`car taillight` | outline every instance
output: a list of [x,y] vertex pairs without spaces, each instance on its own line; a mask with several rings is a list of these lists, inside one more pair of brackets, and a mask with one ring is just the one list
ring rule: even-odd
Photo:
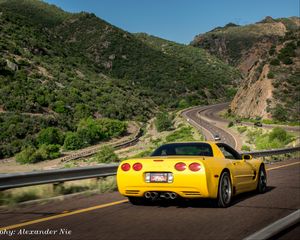
[[121,165],[121,169],[124,171],[129,171],[130,169],[130,164],[126,163],[125,163]]
[[184,171],[186,168],[186,164],[182,162],[177,163],[175,165],[175,169],[179,171]]
[[189,166],[189,168],[190,170],[196,172],[194,171],[199,171],[201,169],[201,165],[199,163],[193,162],[195,163],[191,163]]
[[140,171],[142,168],[142,164],[140,163],[136,163],[133,165],[133,169],[136,171]]

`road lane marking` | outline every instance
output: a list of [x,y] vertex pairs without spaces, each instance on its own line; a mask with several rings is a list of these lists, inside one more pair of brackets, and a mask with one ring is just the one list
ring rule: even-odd
[[300,163],[300,162],[295,162],[293,163],[287,164],[275,167],[266,169],[266,171],[268,171],[281,168],[284,167],[295,165]]
[[104,208],[116,205],[123,203],[128,202],[127,198],[126,200],[123,200],[95,206],[87,208],[77,210],[70,212],[60,214],[48,217],[38,219],[22,223],[11,225],[4,227],[0,227],[0,231],[7,230],[9,230],[26,226],[31,225],[33,224],[47,221],[64,217],[81,213],[92,211],[98,209]]
[[[126,200],[123,200],[109,203],[95,206],[87,208],[77,210],[70,212],[63,213],[56,215],[48,217],[38,219],[22,223],[11,225],[4,227],[0,227],[0,231],[5,230],[9,230],[26,226],[31,225],[33,224],[47,221],[64,217],[82,213],[92,211],[98,209],[104,208],[116,205],[123,203],[128,202],[127,198]],[[288,164],[287,164],[271,168],[267,169],[266,170],[266,171],[270,171],[276,169],[294,165],[299,164],[300,164],[300,162],[296,162]]]

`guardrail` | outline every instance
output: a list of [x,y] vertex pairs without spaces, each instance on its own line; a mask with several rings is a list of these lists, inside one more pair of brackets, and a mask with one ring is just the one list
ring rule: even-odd
[[89,167],[74,168],[66,169],[50,170],[44,171],[25,173],[0,174],[0,190],[29,186],[45,184],[56,183],[61,183],[67,181],[88,179],[91,178],[98,178],[116,175],[118,164],[106,164],[108,165]]
[[[65,169],[42,171],[38,172],[24,173],[0,174],[0,190],[5,190],[7,189],[44,184],[57,183],[61,183],[66,181],[79,180],[93,178],[98,178],[116,175],[116,172],[119,164],[110,164],[99,166],[77,168]],[[256,157],[261,157],[268,156],[277,155],[295,152],[300,151],[300,147],[296,147],[294,148],[290,148],[270,150],[259,151],[249,152],[243,152],[243,154],[250,154]]]
[[276,155],[291,153],[295,152],[300,151],[300,147],[294,147],[292,148],[286,148],[270,150],[253,151],[251,152],[244,152],[241,154],[250,154],[254,157],[262,157]]

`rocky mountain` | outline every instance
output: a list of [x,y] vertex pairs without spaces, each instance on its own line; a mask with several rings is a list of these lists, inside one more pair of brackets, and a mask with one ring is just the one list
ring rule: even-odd
[[[52,126],[59,128],[65,132],[74,130],[80,120],[89,117],[107,117],[122,120],[133,119],[146,122],[158,109],[175,109],[179,107],[221,101],[229,98],[234,90],[230,91],[225,89],[229,86],[233,88],[240,76],[234,69],[202,50],[192,51],[193,47],[180,45],[172,54],[166,54],[162,48],[155,47],[134,35],[108,23],[92,14],[83,12],[71,14],[56,7],[37,0],[0,0],[0,146],[0,157],[10,156],[19,151],[22,146],[34,143],[37,133],[43,129]],[[192,52],[199,63],[194,63],[191,58],[187,58],[188,52]],[[181,53],[178,55],[174,52],[180,49]]]
[[244,26],[240,26],[233,24],[228,24],[223,27],[219,27],[207,33],[196,36],[191,45],[203,48],[207,50],[221,59],[238,68],[242,73],[244,78],[238,91],[231,104],[231,109],[234,114],[247,118],[258,118],[272,119],[282,121],[297,121],[300,117],[299,110],[300,88],[299,90],[300,74],[299,66],[300,48],[299,35],[300,19],[296,17],[275,19],[267,17],[260,22],[253,24]]

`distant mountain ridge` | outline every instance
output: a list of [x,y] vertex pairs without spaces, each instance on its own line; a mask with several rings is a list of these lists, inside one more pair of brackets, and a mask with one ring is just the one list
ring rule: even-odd
[[300,77],[299,66],[300,52],[299,32],[300,24],[300,18],[296,17],[274,19],[270,17],[268,17],[257,23],[243,26],[239,26],[230,24],[223,27],[219,27],[207,33],[198,35],[191,43],[192,46],[203,48],[228,63],[236,67],[242,72],[244,79],[236,95],[231,104],[231,110],[237,115],[248,118],[270,118],[281,121],[299,121],[300,117],[299,111],[300,105],[299,101],[300,97],[300,91],[299,87]]

